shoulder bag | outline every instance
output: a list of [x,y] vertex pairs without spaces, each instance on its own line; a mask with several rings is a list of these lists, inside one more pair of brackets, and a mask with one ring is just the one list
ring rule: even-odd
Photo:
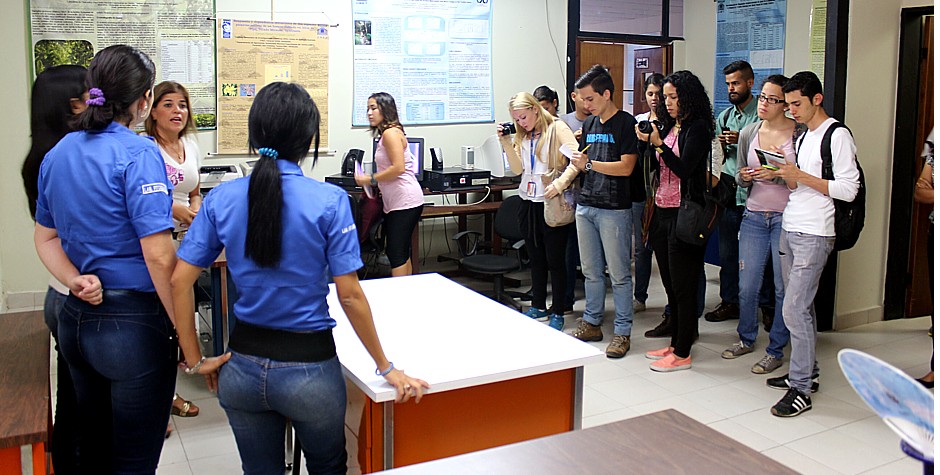
[[[575,210],[573,185],[565,190],[558,190],[560,193],[552,198],[544,198],[544,219],[547,226],[554,227],[558,227],[567,225],[573,222],[575,218]],[[558,158],[560,154],[555,131],[555,123],[553,123],[549,131],[550,135],[549,144],[549,153],[551,157],[550,166],[550,171],[547,176],[549,184],[559,177],[562,172],[556,167]]]

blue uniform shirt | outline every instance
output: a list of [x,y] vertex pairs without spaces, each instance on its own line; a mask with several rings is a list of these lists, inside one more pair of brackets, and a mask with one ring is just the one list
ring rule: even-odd
[[245,238],[247,233],[249,176],[217,186],[207,195],[178,252],[178,258],[198,267],[209,267],[223,249],[239,295],[233,310],[240,320],[263,327],[296,331],[314,331],[335,327],[335,321],[329,317],[327,301],[329,275],[345,275],[362,267],[358,238],[347,195],[341,188],[305,177],[297,164],[284,160],[275,160],[282,174],[283,210],[282,258],[276,268],[262,268],[245,255]]
[[56,229],[66,254],[81,273],[97,275],[105,289],[122,289],[151,292],[155,290],[142,253],[139,239],[172,228],[172,191],[159,150],[152,139],[139,136],[123,125],[113,122],[101,131],[84,131],[70,133],[48,152],[41,166],[38,184],[39,194],[37,202],[36,221],[43,226]]

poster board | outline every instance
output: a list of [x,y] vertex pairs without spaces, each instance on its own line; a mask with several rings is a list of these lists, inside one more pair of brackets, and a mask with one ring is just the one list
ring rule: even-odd
[[814,0],[811,13],[810,32],[810,70],[816,74],[824,84],[825,79],[826,39],[827,17],[827,0]]
[[755,88],[759,88],[764,79],[771,74],[783,74],[784,58],[784,48],[786,37],[786,0],[718,0],[716,5],[717,13],[717,38],[714,86],[715,90],[714,111],[716,115],[731,106],[726,94],[717,93],[717,91],[727,91],[723,67],[736,60],[748,61],[755,72]]
[[486,0],[451,0],[444,2],[437,0],[368,0],[353,2],[353,50],[354,84],[352,125],[368,126],[365,109],[368,96],[377,92],[387,92],[395,97],[402,124],[438,124],[488,122],[494,121],[492,66],[492,4]]
[[213,128],[216,124],[216,113],[214,47],[213,0],[189,0],[182,2],[175,0],[29,0],[30,26],[30,53],[35,74],[42,72],[45,68],[61,64],[79,64],[87,67],[95,53],[108,46],[116,44],[126,44],[136,47],[148,55],[155,63],[157,82],[172,80],[183,84],[189,91],[193,116],[198,128]]
[[218,153],[248,153],[248,114],[255,94],[268,84],[277,81],[294,82],[304,87],[316,103],[321,114],[320,143],[324,149],[328,144],[329,117],[328,110],[329,26],[320,24],[242,20],[218,18],[219,29],[217,45],[218,65],[218,99],[219,123],[217,133]]

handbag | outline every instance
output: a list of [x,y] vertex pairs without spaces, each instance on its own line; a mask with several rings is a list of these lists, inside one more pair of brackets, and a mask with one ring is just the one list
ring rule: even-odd
[[[575,221],[575,208],[573,186],[565,190],[560,190],[559,194],[551,198],[544,198],[544,219],[546,224],[550,227],[558,227],[570,224]],[[557,141],[554,126],[551,131],[551,136],[549,144],[549,152],[552,158],[551,163],[551,170],[549,183],[555,180],[561,173],[556,167],[557,157],[560,153],[557,146]]]
[[710,149],[709,156],[709,171],[705,178],[706,182],[704,198],[704,206],[692,200],[690,190],[686,189],[679,206],[675,228],[676,238],[684,243],[697,246],[704,246],[716,226],[723,209],[718,201],[718,197],[712,188],[711,181],[713,170],[712,158]]

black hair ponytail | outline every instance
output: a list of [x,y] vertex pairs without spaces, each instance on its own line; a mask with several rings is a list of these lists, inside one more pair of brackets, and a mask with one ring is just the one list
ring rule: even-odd
[[112,45],[98,52],[91,61],[86,79],[86,86],[90,92],[94,88],[99,90],[102,100],[96,103],[97,94],[91,94],[88,108],[76,117],[75,128],[81,130],[102,130],[115,120],[121,121],[132,119],[134,112],[129,108],[148,91],[153,87],[155,79],[155,66],[147,55],[134,47],[123,45]]
[[248,193],[248,226],[245,241],[245,255],[261,267],[273,268],[278,266],[282,257],[283,224],[282,219],[284,203],[280,172],[275,160],[286,160],[297,163],[309,153],[312,138],[314,142],[314,163],[316,163],[319,144],[320,115],[316,105],[305,90],[297,84],[275,82],[261,89],[255,97],[248,116],[249,144],[251,151],[257,150],[261,156],[251,174]]

